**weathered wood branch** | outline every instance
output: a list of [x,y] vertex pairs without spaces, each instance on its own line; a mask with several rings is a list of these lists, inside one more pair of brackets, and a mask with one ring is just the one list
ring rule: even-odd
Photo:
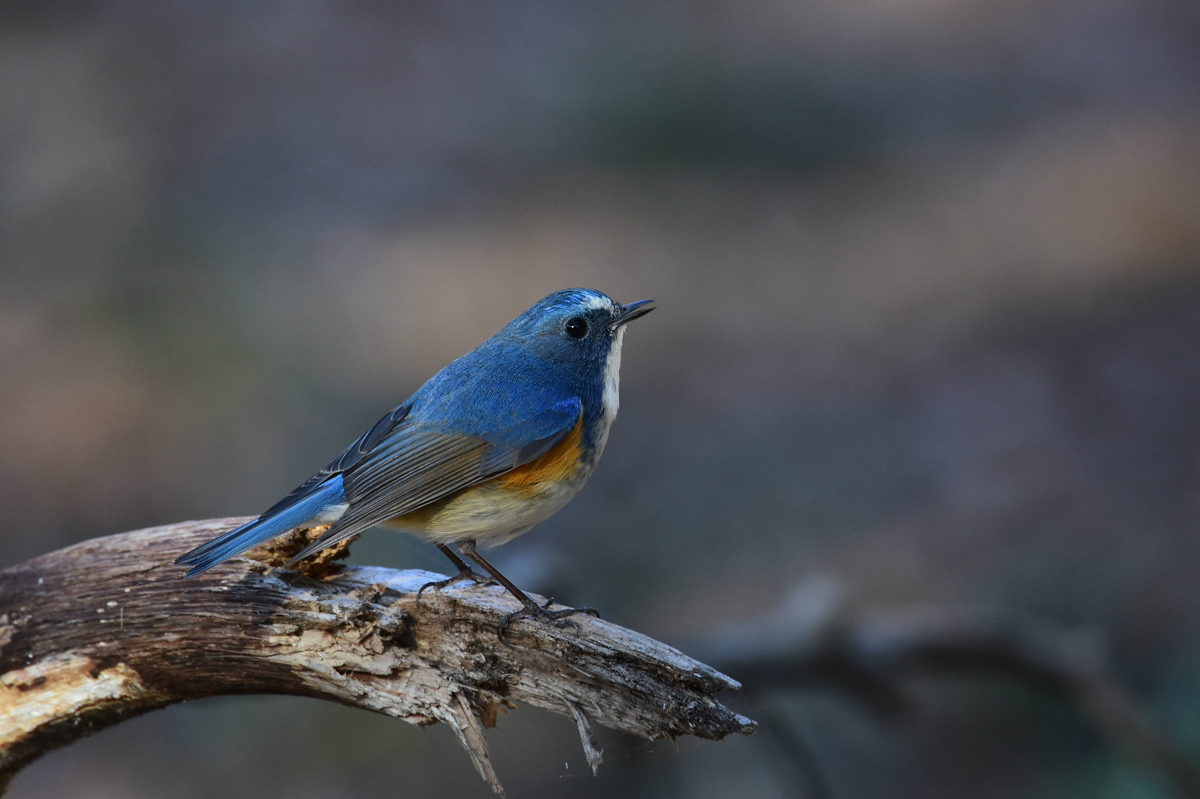
[[440,721],[450,726],[485,780],[503,794],[489,759],[483,732],[513,702],[526,702],[575,719],[589,763],[597,766],[601,756],[590,731],[591,722],[652,739],[689,734],[712,739],[755,730],[755,723],[716,702],[718,693],[739,688],[735,681],[663,644],[602,620],[580,615],[577,628],[527,621],[513,623],[502,644],[495,633],[500,618],[518,605],[499,587],[466,585],[417,595],[418,588],[440,574],[333,565],[334,552],[307,566],[306,573],[274,568],[309,539],[304,531],[272,549],[261,548],[190,580],[172,562],[177,555],[243,520],[229,519],[177,524],[95,539],[0,571],[0,791],[21,767],[46,751],[134,715],[180,701],[221,694],[284,693],[329,699],[424,725]]

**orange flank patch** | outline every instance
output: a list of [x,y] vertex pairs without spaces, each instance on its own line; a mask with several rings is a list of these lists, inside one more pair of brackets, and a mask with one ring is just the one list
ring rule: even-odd
[[[575,427],[554,447],[538,458],[487,481],[464,489],[390,520],[390,524],[411,530],[449,532],[465,530],[464,538],[474,538],[487,530],[480,527],[483,517],[494,520],[502,527],[504,521],[518,511],[537,511],[539,498],[551,497],[559,483],[570,480],[578,473],[582,439],[582,416]],[[531,517],[530,525],[540,520]]]
[[547,482],[556,482],[572,478],[578,469],[581,450],[583,417],[581,413],[580,419],[572,430],[554,447],[538,458],[501,475],[494,481],[501,487],[515,489],[533,489],[537,484]]

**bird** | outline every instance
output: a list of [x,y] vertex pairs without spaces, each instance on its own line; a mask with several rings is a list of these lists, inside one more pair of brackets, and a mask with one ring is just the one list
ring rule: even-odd
[[538,301],[482,344],[444,367],[401,404],[389,411],[337,457],[255,519],[218,536],[180,556],[174,563],[191,567],[185,576],[193,577],[257,545],[298,528],[330,525],[325,532],[288,562],[288,566],[375,526],[394,527],[436,544],[459,571],[453,577],[424,585],[437,589],[464,579],[484,582],[455,550],[478,565],[522,603],[522,608],[502,618],[498,632],[502,641],[506,627],[519,618],[541,618],[561,623],[569,614],[596,612],[589,608],[548,609],[553,599],[538,605],[476,550],[505,543],[553,515],[575,496],[596,467],[619,407],[619,374],[625,325],[655,309],[652,299],[621,304],[597,290],[577,288],[557,291]]

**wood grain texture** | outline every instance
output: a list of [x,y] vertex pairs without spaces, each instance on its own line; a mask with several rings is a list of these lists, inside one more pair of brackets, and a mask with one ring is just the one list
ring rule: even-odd
[[493,725],[500,710],[523,701],[576,719],[590,764],[600,759],[588,726],[589,721],[651,739],[689,734],[712,739],[755,730],[755,723],[718,703],[717,694],[740,687],[733,680],[667,646],[632,631],[586,616],[578,616],[578,629],[525,620],[514,623],[505,634],[511,647],[496,639],[497,623],[519,605],[499,587],[466,585],[416,595],[420,586],[441,576],[430,573],[337,565],[329,552],[300,572],[275,568],[322,530],[303,531],[188,580],[172,561],[180,553],[245,520],[227,519],[183,523],[94,539],[0,571],[0,786],[40,754],[121,720],[176,702],[219,694],[278,693],[318,697],[394,716],[418,725],[448,723],[486,781],[503,793],[489,760],[482,728]]

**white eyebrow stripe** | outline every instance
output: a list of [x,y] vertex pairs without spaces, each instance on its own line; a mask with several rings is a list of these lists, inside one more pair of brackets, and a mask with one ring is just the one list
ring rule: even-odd
[[610,298],[602,296],[592,296],[586,302],[586,307],[591,310],[604,310],[610,312],[614,310],[614,305]]

